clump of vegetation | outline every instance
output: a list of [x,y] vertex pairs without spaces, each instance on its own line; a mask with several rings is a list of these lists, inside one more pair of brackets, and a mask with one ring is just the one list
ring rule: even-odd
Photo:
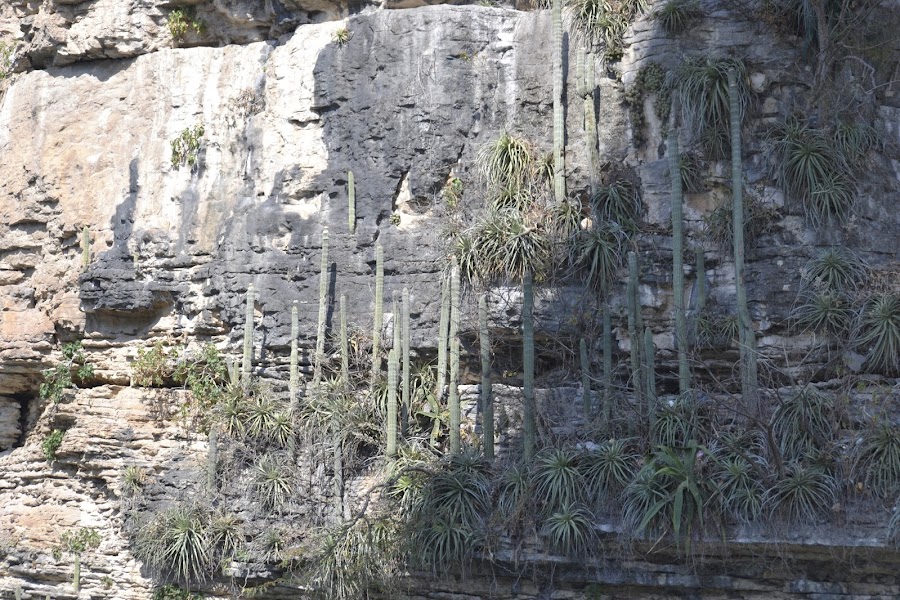
[[878,294],[865,302],[860,310],[853,332],[854,346],[865,354],[865,363],[870,370],[892,376],[900,374],[900,294]]
[[461,201],[464,189],[463,183],[461,179],[457,177],[450,177],[441,190],[441,197],[449,209],[456,209]]
[[710,159],[718,160],[729,156],[731,148],[730,133],[730,112],[728,82],[728,72],[734,70],[737,76],[739,121],[743,122],[747,115],[752,101],[752,95],[745,66],[742,60],[734,58],[693,57],[686,60],[676,71],[673,81],[674,93],[678,104],[681,108],[685,126],[692,131],[696,132],[700,146]]
[[141,467],[130,465],[123,470],[122,477],[122,490],[124,495],[129,496],[135,496],[142,491],[148,480],[146,470]]
[[699,349],[722,349],[730,347],[739,335],[737,316],[708,308],[698,313],[695,320],[693,345]]
[[80,341],[65,343],[62,349],[63,361],[54,367],[43,372],[44,380],[39,387],[39,396],[56,404],[61,400],[65,390],[76,387],[76,383],[83,383],[94,377],[94,366],[87,362]]
[[[778,212],[776,208],[766,204],[751,195],[746,195],[743,202],[744,222],[744,239],[746,247],[750,247],[762,236],[769,233],[778,219]],[[708,239],[716,244],[724,255],[733,253],[733,209],[729,201],[703,216],[704,230]]]
[[822,227],[831,223],[842,224],[849,218],[856,194],[856,182],[851,166],[853,158],[860,154],[865,146],[846,142],[844,146],[824,128],[815,128],[797,118],[792,117],[783,124],[774,128],[768,135],[775,157],[775,175],[789,199],[801,204],[808,221],[815,227]]
[[615,225],[622,230],[630,235],[637,233],[642,211],[642,204],[638,187],[626,179],[618,179],[607,185],[601,186],[598,192],[591,200],[593,215],[600,222],[608,222]]
[[197,35],[202,35],[206,30],[206,25],[197,15],[194,7],[185,7],[183,8],[177,8],[170,12],[167,21],[167,26],[172,37],[175,42],[183,41],[190,31]]
[[203,600],[203,596],[201,594],[190,592],[189,590],[173,585],[164,585],[154,590],[152,600]]
[[900,492],[900,428],[888,421],[871,422],[864,431],[855,455],[853,471],[860,477],[859,483],[863,489],[877,497],[885,500],[897,497]]
[[638,15],[646,11],[647,5],[644,0],[621,0],[617,2],[609,2],[605,0],[568,0],[567,5],[568,18],[577,36],[591,45],[602,47],[607,61],[616,61],[622,57],[624,46],[624,33]]
[[342,47],[348,43],[352,36],[350,31],[347,27],[343,27],[334,31],[332,35],[332,40],[340,47]]
[[214,559],[216,551],[211,534],[210,515],[206,510],[195,504],[181,503],[154,514],[138,530],[136,540],[135,555],[163,580],[170,579],[188,586],[195,583],[201,583],[209,578],[216,563]]
[[703,12],[700,8],[699,3],[695,0],[668,0],[653,13],[653,17],[668,35],[675,36],[685,31],[695,22],[703,16]]
[[61,445],[65,434],[65,430],[54,429],[46,436],[41,445],[43,455],[49,464],[56,460],[57,452]]
[[0,40],[0,82],[7,78],[11,74],[12,66],[12,58],[15,47],[14,45]]
[[644,131],[646,124],[644,113],[644,101],[649,95],[656,94],[653,110],[665,129],[668,125],[671,106],[671,86],[667,80],[666,72],[660,64],[650,61],[641,66],[631,87],[627,89],[625,95],[629,108],[629,113],[632,126],[632,133],[635,144],[639,146],[645,142]]
[[[132,373],[132,384],[139,387],[161,387],[172,374],[172,369],[168,363],[171,357],[161,340],[154,343],[150,349],[140,348],[137,353],[137,358],[131,363]],[[177,352],[173,351],[174,358],[177,358]]]
[[199,124],[192,127],[185,128],[176,138],[171,141],[171,163],[173,168],[179,168],[186,165],[193,169],[198,163],[200,153],[203,143],[203,138],[205,131],[203,125]]
[[787,464],[785,476],[780,478],[764,497],[764,505],[769,507],[772,515],[780,516],[790,523],[816,524],[821,522],[834,504],[837,485],[834,477],[818,466],[805,464],[801,462]]
[[80,560],[81,556],[85,551],[99,547],[101,540],[99,533],[93,528],[82,528],[78,530],[64,531],[60,538],[64,551],[71,553],[74,558],[73,587],[77,593],[80,586]]

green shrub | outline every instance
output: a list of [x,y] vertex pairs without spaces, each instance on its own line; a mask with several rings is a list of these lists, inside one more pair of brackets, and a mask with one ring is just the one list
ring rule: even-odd
[[169,355],[162,341],[157,341],[149,350],[144,348],[138,349],[137,357],[132,363],[132,383],[139,387],[161,387],[172,374],[172,370],[168,365]]
[[167,25],[170,33],[174,41],[181,41],[185,38],[189,31],[193,31],[196,35],[202,35],[206,30],[205,23],[197,17],[195,7],[187,7],[185,8],[177,8],[170,12],[167,21]]
[[186,354],[178,360],[173,375],[175,381],[184,385],[190,390],[201,410],[207,410],[222,400],[229,386],[229,378],[227,364],[213,344],[205,344],[197,354]]
[[203,600],[203,596],[197,593],[193,593],[183,588],[172,585],[165,585],[154,590],[152,598],[154,600]]
[[175,138],[171,142],[171,163],[173,168],[179,168],[187,165],[192,169],[197,165],[199,158],[205,132],[204,126],[199,124],[192,127],[186,128]]
[[136,557],[143,561],[152,572],[163,579],[170,578],[189,586],[195,583],[201,583],[211,576],[214,565],[209,526],[209,513],[198,505],[182,503],[152,515],[137,531],[135,550]]
[[645,0],[622,0],[618,2],[610,2],[606,0],[568,0],[566,3],[569,20],[577,38],[585,41],[591,46],[599,46],[603,48],[608,61],[615,61],[622,57],[625,31],[637,16],[647,9]]
[[9,77],[12,71],[12,58],[15,46],[6,42],[0,41],[0,82]]
[[147,482],[147,472],[141,467],[130,465],[123,470],[122,479],[122,491],[124,496],[132,496],[136,495],[142,491]]
[[647,61],[639,68],[633,85],[626,90],[625,97],[629,107],[629,113],[632,125],[632,134],[636,146],[640,146],[645,142],[643,130],[646,124],[644,113],[644,101],[650,94],[656,94],[656,99],[654,103],[654,111],[664,129],[668,127],[669,117],[671,109],[671,98],[672,88],[667,79],[666,72],[661,65],[653,61]]
[[53,429],[42,442],[41,447],[44,456],[48,463],[52,463],[57,457],[57,452],[61,445],[65,434],[65,430]]
[[80,341],[65,343],[62,349],[63,361],[54,367],[43,372],[44,380],[39,387],[39,397],[50,401],[56,405],[61,399],[65,390],[76,387],[76,382],[83,383],[91,379],[94,374],[93,365],[87,363]]

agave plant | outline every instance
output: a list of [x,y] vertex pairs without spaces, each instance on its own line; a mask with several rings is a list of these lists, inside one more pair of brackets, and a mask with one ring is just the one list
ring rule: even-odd
[[270,509],[280,510],[290,498],[294,490],[293,473],[287,458],[271,454],[265,454],[256,464],[253,471],[255,492],[263,505]]
[[477,154],[476,159],[479,171],[486,181],[492,185],[502,189],[512,188],[517,189],[524,187],[533,167],[534,153],[530,145],[527,141],[504,132],[495,140],[490,141],[480,148]]
[[525,217],[517,210],[501,210],[491,212],[472,232],[472,248],[475,254],[478,266],[476,270],[485,280],[505,279],[515,281],[521,281],[526,271],[530,270],[537,274],[544,272],[550,261],[552,249],[549,237],[541,225],[527,222]]
[[660,25],[667,34],[674,36],[686,31],[696,20],[704,15],[698,4],[695,0],[669,0],[653,13],[653,17]]
[[785,476],[766,492],[763,503],[769,507],[772,514],[780,515],[791,523],[817,524],[822,522],[835,503],[836,480],[822,469],[797,462],[786,465]]
[[812,449],[829,447],[834,441],[837,429],[834,411],[825,397],[811,389],[805,389],[779,405],[772,417],[772,429],[782,455],[789,460],[800,459]]
[[741,523],[751,523],[761,514],[765,490],[752,465],[746,458],[739,456],[730,456],[721,460],[717,465],[715,477],[717,482],[719,502],[724,512],[732,518]]
[[526,465],[514,465],[503,472],[498,483],[497,508],[499,515],[505,522],[520,526],[528,514],[528,509],[533,499],[531,474]]
[[791,317],[802,330],[820,331],[842,339],[849,328],[853,314],[844,295],[830,291],[810,291],[802,294],[799,304],[792,310]]
[[[746,246],[751,246],[762,236],[770,232],[778,217],[777,209],[763,203],[751,195],[746,195],[743,205],[744,219],[744,238]],[[709,240],[715,243],[723,254],[733,254],[733,208],[730,202],[726,202],[703,216],[704,229]]]
[[580,557],[586,555],[595,544],[596,536],[591,513],[582,505],[575,503],[565,503],[545,520],[540,533],[552,551],[570,557]]
[[880,146],[880,139],[876,130],[868,124],[840,122],[832,131],[832,138],[839,153],[844,156],[849,163],[855,166],[861,166],[869,150]]
[[807,218],[813,226],[820,227],[830,222],[842,223],[849,217],[856,192],[856,185],[846,157],[842,155],[824,130],[815,128],[792,118],[768,134],[775,152],[778,179],[788,196],[802,205]]
[[637,14],[646,10],[647,6],[645,0],[621,0],[614,3],[609,0],[568,0],[567,5],[567,16],[576,37],[592,46],[602,46],[605,50],[608,59],[616,59],[621,53],[624,33]]
[[201,507],[191,504],[179,504],[153,516],[150,521],[138,530],[136,542],[136,554],[152,570],[164,578],[169,577],[188,585],[204,581],[210,576],[212,568],[209,528],[209,515]]
[[869,270],[864,261],[851,251],[842,247],[832,247],[823,251],[807,263],[804,269],[802,279],[805,286],[837,293],[854,291],[867,277]]
[[218,512],[211,517],[209,531],[209,539],[211,547],[216,549],[223,560],[231,560],[243,547],[247,536],[243,529],[241,520],[233,513]]
[[588,499],[597,507],[606,503],[605,501],[621,493],[630,481],[634,478],[641,457],[634,451],[629,440],[623,439],[612,439],[604,442],[596,450],[584,452],[579,461],[579,466],[584,480]]
[[702,429],[703,422],[708,419],[697,402],[693,393],[688,392],[667,403],[660,403],[658,412],[653,429],[653,439],[655,443],[666,446],[679,447],[687,445],[691,440],[695,440]]
[[879,498],[888,499],[895,497],[900,493],[900,427],[885,421],[869,425],[863,435],[862,442],[856,452],[853,469],[866,489]]
[[871,371],[890,376],[900,374],[900,295],[885,293],[870,299],[865,303],[859,313],[853,335],[854,345],[865,353],[867,366]]
[[609,221],[615,223],[624,231],[632,235],[637,231],[637,224],[640,218],[642,207],[639,191],[634,184],[627,180],[621,179],[599,189],[597,193],[591,200],[595,220],[600,222]]
[[894,508],[893,514],[889,522],[887,536],[889,541],[893,543],[896,548],[900,548],[900,505]]
[[259,394],[254,396],[246,406],[246,423],[245,428],[248,434],[253,438],[259,440],[265,440],[270,439],[277,417],[281,411],[278,403],[271,398],[268,394]]
[[739,120],[743,121],[748,113],[752,98],[745,66],[741,60],[734,58],[719,58],[697,57],[686,60],[678,69],[675,76],[675,93],[678,103],[682,108],[685,125],[698,133],[703,148],[711,158],[718,159],[726,157],[730,149],[730,116],[728,84],[728,71],[735,70],[737,74],[739,101]]
[[578,456],[574,451],[558,448],[549,448],[539,453],[535,458],[532,476],[532,484],[535,496],[545,514],[554,512],[564,505],[570,505],[581,500],[584,495],[584,482],[578,464]]
[[579,231],[570,240],[570,261],[575,272],[581,273],[588,288],[596,290],[604,290],[610,285],[623,261],[625,253],[625,237],[617,225],[610,223],[595,223],[590,229]]

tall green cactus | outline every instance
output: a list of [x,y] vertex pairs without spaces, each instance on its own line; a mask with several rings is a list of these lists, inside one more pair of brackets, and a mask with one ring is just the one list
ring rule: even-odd
[[460,280],[459,271],[455,256],[453,256],[451,265],[450,300],[449,343],[450,351],[449,361],[450,365],[449,374],[449,420],[450,426],[449,438],[451,455],[457,455],[460,451],[460,426],[461,412],[458,385],[459,381],[460,355],[459,327],[460,321]]
[[355,184],[355,179],[352,171],[348,171],[348,227],[350,233],[355,233],[356,217]]
[[599,193],[601,184],[600,175],[596,108],[594,99],[596,86],[595,79],[595,60],[593,52],[588,52],[586,56],[585,77],[585,93],[583,97],[584,111],[585,135],[588,151],[589,177],[591,196],[595,196]]
[[481,364],[481,380],[480,401],[481,407],[484,455],[487,460],[494,460],[494,420],[491,375],[491,352],[486,297],[483,293],[479,298],[479,340]]
[[704,310],[707,298],[706,282],[705,259],[703,248],[699,247],[695,250],[696,264],[697,296],[696,308],[698,312]]
[[553,0],[552,7],[553,55],[553,99],[554,115],[553,138],[554,178],[554,192],[556,203],[561,204],[566,201],[565,180],[565,157],[564,153],[565,131],[565,118],[563,101],[564,85],[563,69],[564,56],[562,16],[562,0]]
[[381,367],[379,355],[381,334],[383,325],[383,306],[384,284],[384,269],[383,265],[384,257],[383,248],[380,244],[376,244],[375,250],[376,270],[374,322],[372,340],[372,369],[371,378],[373,386]]
[[611,307],[607,303],[603,308],[602,320],[603,350],[603,384],[604,388],[603,407],[603,422],[605,426],[609,427],[610,423],[613,398],[612,377],[612,340]]
[[243,346],[242,375],[242,385],[246,390],[249,385],[252,368],[253,339],[254,321],[254,304],[256,296],[256,292],[252,282],[248,287],[246,294],[245,319]]
[[585,338],[579,339],[579,349],[581,374],[582,392],[583,407],[585,419],[590,419],[592,410],[592,397],[590,383],[589,358]]
[[523,398],[524,402],[523,411],[523,430],[524,452],[526,462],[531,462],[536,450],[536,411],[534,393],[534,377],[535,359],[534,348],[533,295],[533,275],[529,269],[525,274],[523,285],[523,311],[522,315],[523,325]]
[[655,367],[655,351],[651,329],[648,327],[644,329],[643,341],[644,345],[644,355],[645,359],[644,363],[647,401],[648,401],[649,429],[651,436],[656,424],[657,410],[656,374]]
[[638,288],[639,276],[636,253],[628,252],[628,266],[629,278],[627,288],[628,323],[631,352],[632,384],[636,403],[639,407],[641,402],[643,389],[641,377],[641,334],[642,326],[640,320],[641,311]]
[[683,394],[688,392],[690,385],[690,373],[687,356],[686,318],[684,300],[683,231],[683,200],[681,170],[680,165],[681,161],[678,144],[678,130],[672,126],[669,131],[669,170],[671,182],[671,215],[673,235],[673,282],[675,325],[675,343],[677,351],[679,367],[679,390]]
[[209,490],[216,490],[216,477],[218,458],[218,443],[217,445],[218,436],[216,428],[212,427],[210,430],[208,438],[208,450],[207,473],[207,486]]
[[349,348],[346,303],[346,294],[342,293],[340,297],[340,341],[341,363],[341,379],[342,385],[349,386]]
[[443,277],[441,284],[441,302],[438,337],[437,360],[436,395],[439,402],[443,399],[445,380],[447,368],[448,336],[448,332],[450,317],[450,277]]
[[298,303],[295,299],[292,304],[291,313],[291,343],[289,381],[290,411],[292,415],[296,415],[298,407],[299,387],[299,355],[298,344],[299,332]]
[[[398,394],[402,393],[402,378],[399,365],[402,365],[402,352],[401,348],[402,330],[402,323],[399,291],[395,290],[391,292],[393,321],[392,326],[392,348],[396,351],[398,362]],[[400,424],[400,432],[401,438],[405,433],[405,420],[404,407],[400,398],[398,405]]]
[[410,409],[411,408],[410,387],[411,368],[410,359],[411,336],[410,329],[411,324],[410,319],[410,294],[408,288],[404,287],[402,291],[401,308],[401,364],[402,372],[401,376],[402,404],[402,435],[407,435]]
[[86,224],[82,229],[81,238],[82,262],[82,271],[86,271],[89,267],[91,256],[91,237],[89,228]]
[[731,69],[728,74],[729,90],[732,164],[733,228],[735,279],[739,325],[742,391],[745,406],[755,410],[759,408],[758,382],[755,338],[747,304],[746,289],[744,279],[744,222],[740,115],[736,73]]
[[391,458],[395,457],[397,452],[398,401],[397,397],[398,377],[398,361],[396,349],[392,349],[389,354],[388,363],[388,383],[387,406],[387,456]]
[[321,380],[324,358],[324,351],[326,328],[326,316],[328,284],[328,258],[329,232],[328,227],[324,227],[322,235],[322,248],[320,268],[319,293],[318,323],[317,328],[316,349],[313,380],[313,388],[317,387]]

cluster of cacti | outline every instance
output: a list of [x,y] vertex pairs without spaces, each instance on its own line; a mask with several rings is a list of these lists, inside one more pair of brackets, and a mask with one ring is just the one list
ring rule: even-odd
[[479,299],[479,338],[481,365],[481,381],[480,400],[482,420],[483,442],[483,449],[485,458],[492,461],[494,457],[494,427],[493,404],[491,376],[491,351],[488,321],[486,295],[481,295]]
[[638,288],[639,275],[636,253],[628,252],[628,267],[629,277],[627,287],[627,307],[628,313],[627,317],[631,350],[632,385],[636,401],[640,406],[643,390],[641,379],[641,341],[642,319]]
[[313,386],[317,386],[321,379],[322,373],[322,366],[324,359],[324,351],[326,327],[326,309],[328,285],[328,250],[329,234],[328,227],[324,227],[322,235],[322,250],[320,268],[319,295],[318,323],[317,328],[316,349],[313,380]]
[[562,13],[562,0],[553,0],[552,9],[553,51],[553,102],[554,110],[553,143],[554,193],[557,204],[561,204],[566,201],[564,144],[565,138],[565,121],[563,101],[564,85],[563,69],[564,55]]
[[728,72],[732,163],[733,232],[736,292],[739,328],[742,392],[745,407],[757,409],[758,389],[755,338],[747,306],[746,289],[743,277],[744,247],[744,226],[743,197],[740,110],[736,74],[733,69]]
[[523,327],[523,431],[525,461],[530,462],[535,453],[536,437],[536,411],[534,393],[534,371],[535,365],[534,342],[533,303],[533,286],[532,275],[529,270],[525,275],[523,285],[523,307],[522,311]]
[[458,266],[454,256],[451,267],[450,288],[449,355],[449,394],[448,407],[450,412],[449,417],[449,442],[451,454],[455,455],[460,452],[460,403],[458,387],[459,378],[460,344],[459,335],[460,313],[460,279]]
[[91,255],[90,251],[91,245],[91,237],[89,228],[85,225],[82,229],[81,238],[82,262],[82,270],[86,271],[90,263]]
[[690,373],[687,356],[686,318],[684,300],[683,233],[683,218],[682,207],[683,201],[679,146],[677,128],[671,127],[669,133],[669,170],[671,182],[671,213],[673,237],[673,281],[675,324],[675,343],[677,351],[679,367],[679,391],[683,394],[689,390],[690,384]]
[[355,233],[356,216],[355,187],[355,181],[353,171],[348,171],[348,226],[350,233]]
[[586,341],[583,337],[579,341],[579,349],[581,376],[583,408],[585,417],[587,419],[591,418],[592,408],[592,399],[590,383],[589,360]]
[[392,458],[396,456],[397,452],[398,414],[398,400],[397,396],[398,378],[398,359],[396,349],[392,349],[389,354],[388,363],[387,415],[387,446],[386,450],[387,456]]
[[243,356],[241,374],[242,384],[246,388],[249,384],[252,367],[253,338],[254,322],[254,305],[256,293],[252,282],[248,287],[246,294],[245,319],[243,346]]
[[372,340],[372,382],[374,382],[381,367],[381,362],[379,357],[381,333],[383,324],[383,303],[384,285],[383,248],[380,244],[376,244],[375,250],[376,272],[375,295],[374,320]]
[[410,329],[410,296],[408,288],[404,287],[402,291],[401,304],[401,343],[400,347],[401,357],[401,367],[402,371],[401,376],[401,396],[402,434],[405,436],[408,430],[409,412],[411,407],[410,388],[410,378],[411,374],[410,353],[411,338]]

